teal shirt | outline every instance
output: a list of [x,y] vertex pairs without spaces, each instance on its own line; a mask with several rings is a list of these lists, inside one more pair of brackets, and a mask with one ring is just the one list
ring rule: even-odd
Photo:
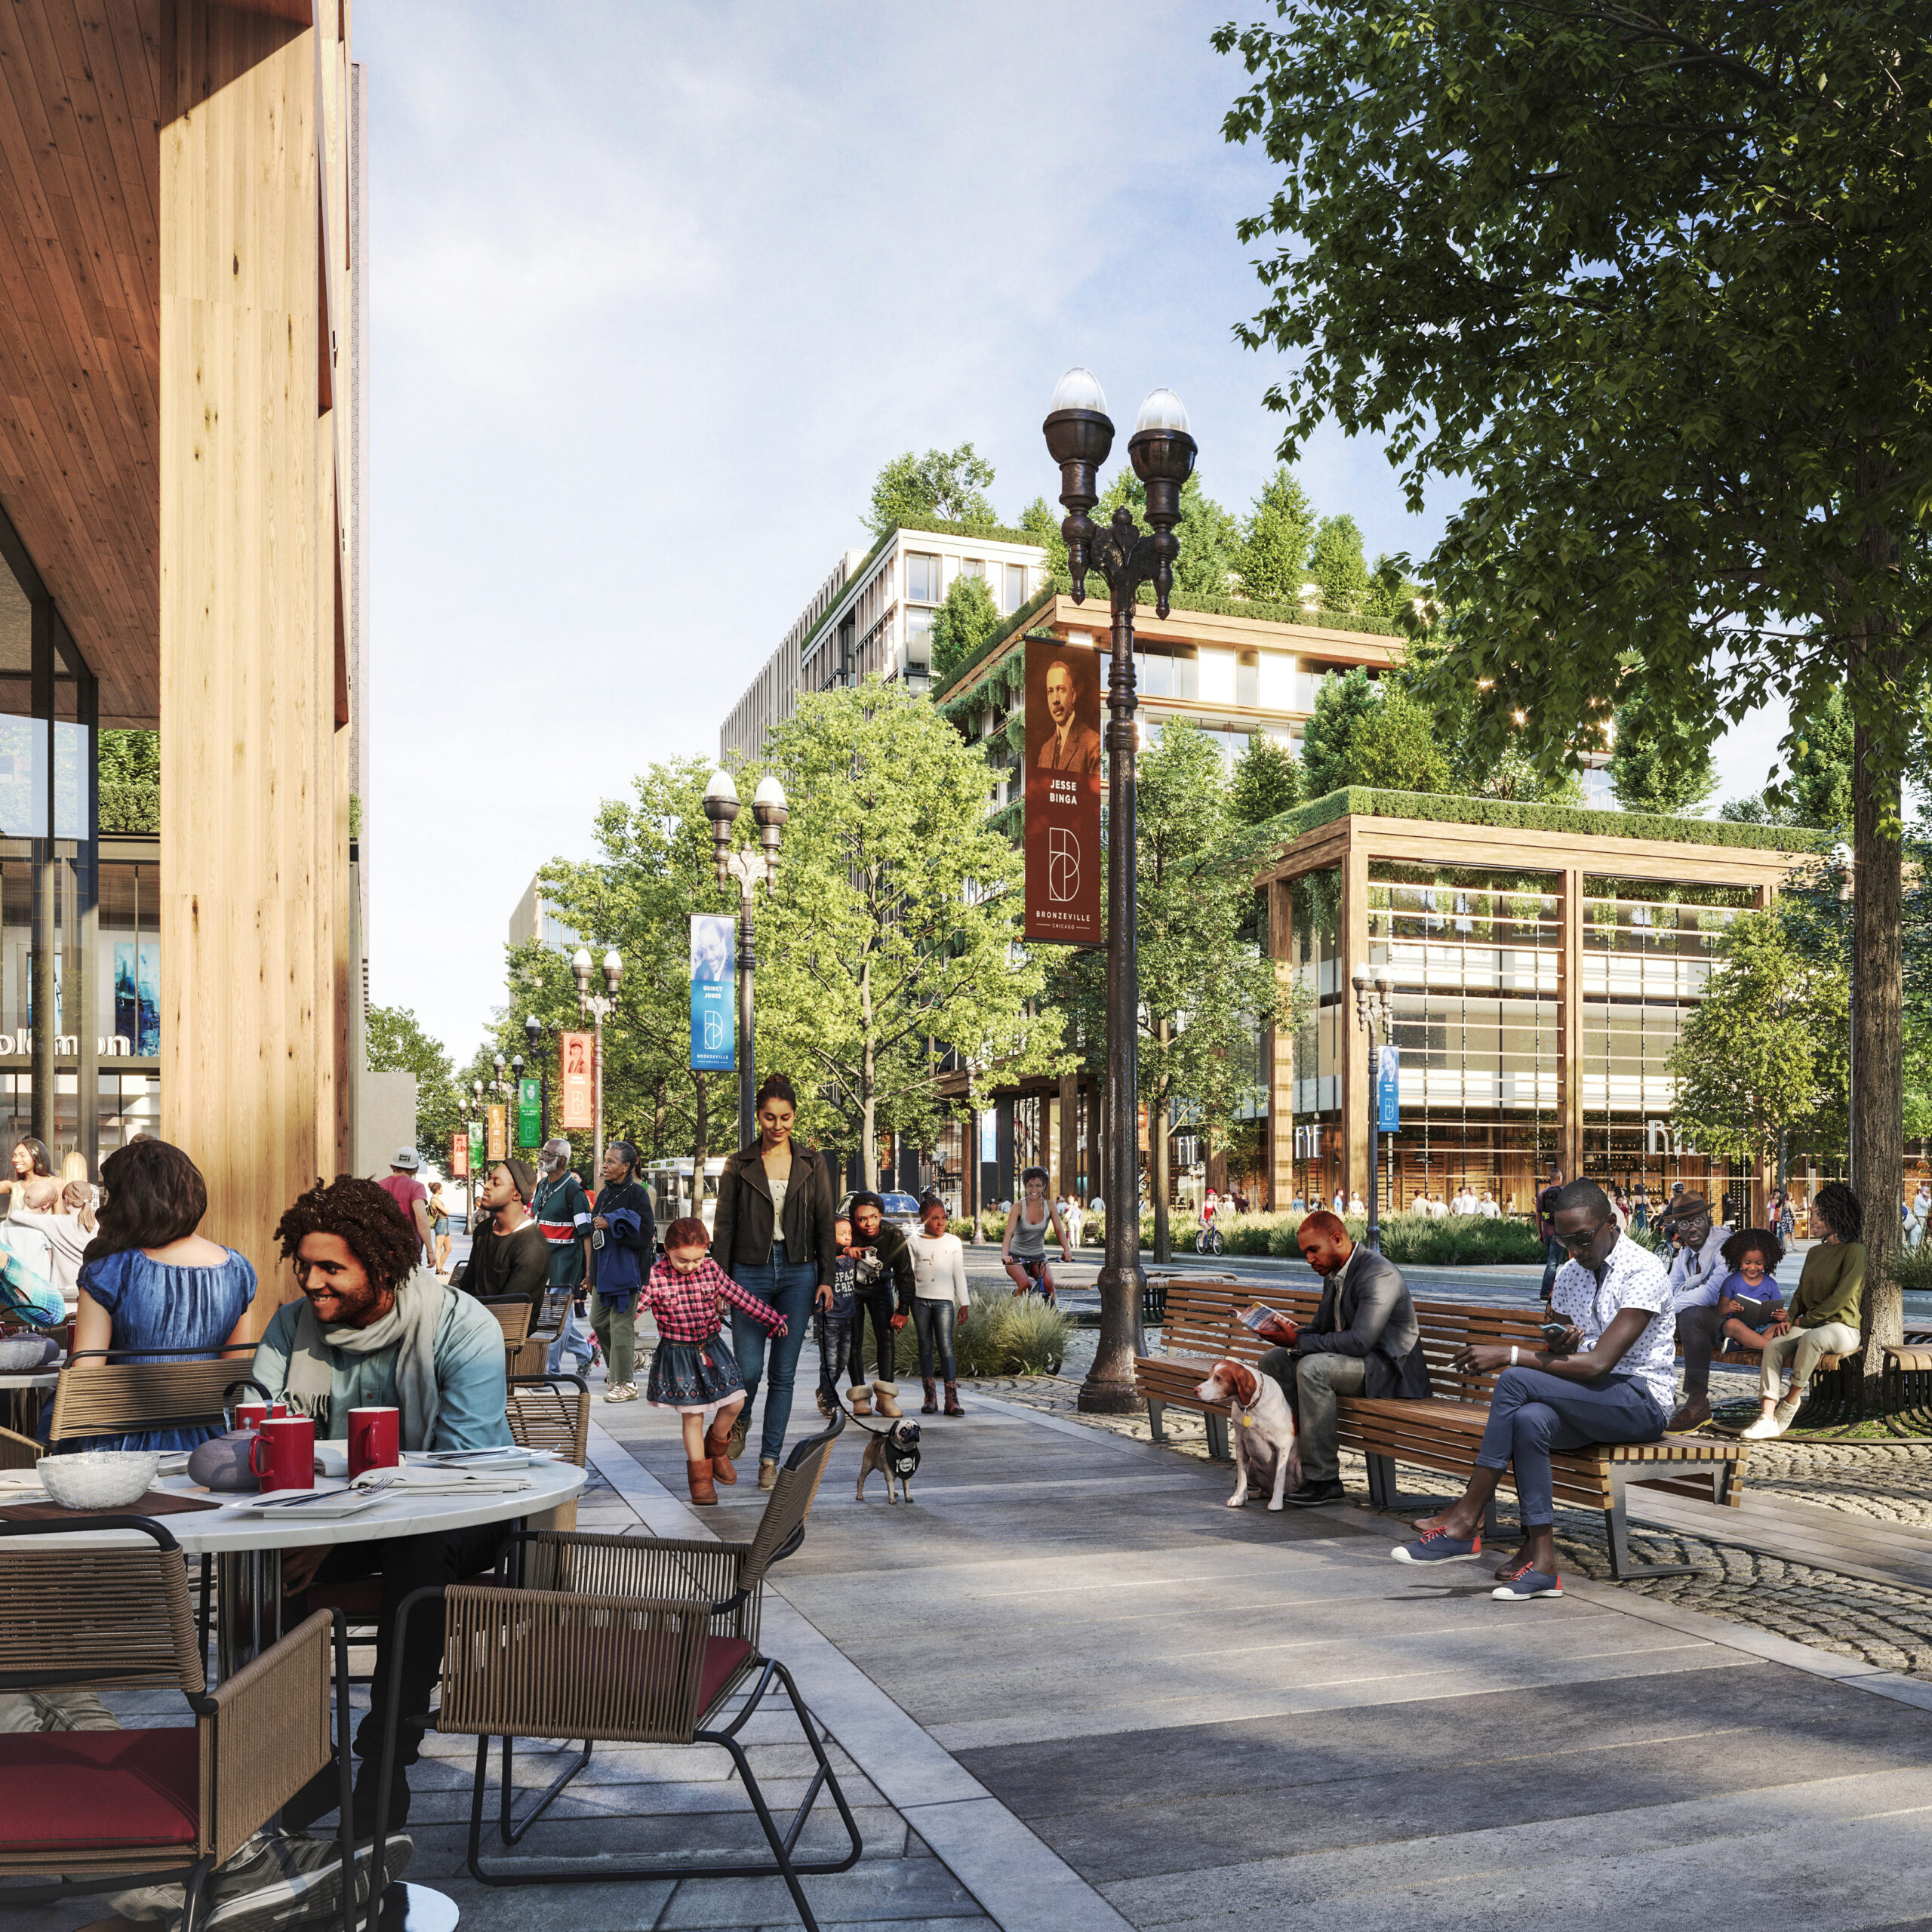
[[[494,1315],[473,1297],[451,1291],[437,1328],[433,1352],[440,1404],[432,1450],[473,1449],[509,1445],[504,1331]],[[392,1349],[368,1355],[334,1351],[329,1417],[318,1434],[323,1439],[344,1439],[349,1409],[359,1406],[396,1406],[395,1354]],[[301,1302],[281,1307],[270,1321],[254,1355],[251,1376],[273,1395],[285,1389]]]

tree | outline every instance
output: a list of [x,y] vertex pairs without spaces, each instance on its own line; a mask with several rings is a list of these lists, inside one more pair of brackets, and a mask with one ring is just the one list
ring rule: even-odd
[[1168,1206],[1169,1144],[1177,1107],[1209,1135],[1225,1135],[1253,1087],[1249,1067],[1254,1029],[1273,1027],[1284,1008],[1274,965],[1244,934],[1254,910],[1252,847],[1231,822],[1220,754],[1211,740],[1189,720],[1167,722],[1139,761],[1137,880],[1138,949],[1143,1030],[1140,1051],[1140,1099],[1148,1106],[1156,1260],[1171,1258]]
[[1842,965],[1807,959],[1774,913],[1752,912],[1740,915],[1724,936],[1703,999],[1684,1019],[1668,1065],[1677,1085],[1674,1118],[1702,1152],[1746,1160],[1759,1173],[1777,1164],[1782,1153],[1801,1147],[1825,1153],[1843,1146],[1847,1075],[1848,983]]
[[1301,802],[1302,768],[1285,745],[1264,733],[1251,734],[1232,770],[1227,808],[1232,822],[1242,826],[1258,826]]
[[1002,620],[984,576],[962,572],[954,580],[934,617],[932,632],[933,671],[935,678],[943,679],[1000,628]]
[[[1917,0],[1790,0],[1777,8],[1695,3],[1660,11],[1570,1],[1501,8],[1484,0],[1284,0],[1277,24],[1215,33],[1254,78],[1226,120],[1230,140],[1260,140],[1287,178],[1240,235],[1279,242],[1260,266],[1266,306],[1242,338],[1289,352],[1293,368],[1268,400],[1289,418],[1280,456],[1290,462],[1318,421],[1383,435],[1416,508],[1432,475],[1465,477],[1472,491],[1429,561],[1438,592],[1479,620],[1456,669],[1484,693],[1478,721],[1500,740],[1515,709],[1540,720],[1549,762],[1596,694],[1618,688],[1623,654],[1634,648],[1680,718],[1741,717],[1769,687],[1787,691],[1801,721],[1841,685],[1853,715],[1857,1065],[1853,1183],[1869,1203],[1866,1336],[1896,1341],[1903,1311],[1889,1266],[1902,1163],[1901,779],[1932,656],[1932,605],[1922,565],[1932,502],[1932,349],[1921,299],[1932,258],[1932,47]],[[1864,1369],[1875,1401],[1881,1352],[1866,1348]]]
[[1324,676],[1317,685],[1314,709],[1303,733],[1302,758],[1304,793],[1312,799],[1355,783],[1352,747],[1355,733],[1377,702],[1376,685],[1358,666],[1342,674]]
[[1308,560],[1318,519],[1313,506],[1291,470],[1284,465],[1278,469],[1266,485],[1242,527],[1233,562],[1247,597],[1295,606],[1301,601],[1303,585],[1309,580]]
[[1612,792],[1623,810],[1676,815],[1696,811],[1716,787],[1709,722],[1695,723],[1653,698],[1647,688],[1634,681],[1617,708],[1609,768]]
[[159,756],[158,731],[138,729],[103,729],[98,734],[99,825],[103,832],[153,833],[159,830]]
[[[712,768],[709,760],[684,758],[651,764],[633,782],[632,800],[607,800],[598,808],[595,835],[602,857],[586,863],[552,860],[538,874],[546,900],[596,956],[614,945],[625,962],[616,1011],[605,1026],[604,1082],[606,1137],[631,1139],[648,1160],[691,1156],[699,1173],[713,1151],[736,1145],[736,1073],[695,1072],[691,1066],[689,983],[691,915],[735,912],[735,902],[720,893],[715,881],[713,833],[701,802]],[[509,977],[513,1001],[500,1023],[498,1044],[506,1051],[520,1051],[524,1017],[533,1013],[555,1032],[582,1026],[572,972],[564,954],[534,942],[511,951]],[[746,811],[734,829],[740,843],[755,835]]]
[[1349,747],[1349,783],[1382,789],[1432,793],[1447,791],[1450,783],[1450,761],[1440,742],[1434,715],[1392,681],[1357,724]]
[[1341,514],[1321,518],[1317,527],[1308,557],[1309,574],[1321,587],[1321,607],[1324,611],[1347,614],[1362,614],[1369,600],[1370,580],[1361,531],[1351,515]]
[[1067,582],[1070,577],[1067,546],[1061,528],[1060,512],[1049,506],[1044,496],[1038,496],[1023,509],[1017,526],[1028,540],[1040,546],[1045,552],[1049,576],[1055,582]]
[[909,451],[888,461],[878,474],[872,488],[867,523],[875,537],[882,537],[897,525],[940,520],[987,527],[996,527],[998,519],[986,492],[995,481],[993,467],[979,456],[969,441],[949,451],[931,448],[921,457]]
[[371,1072],[404,1072],[414,1075],[417,1081],[416,1146],[422,1158],[446,1168],[450,1158],[452,1139],[462,1119],[460,1096],[449,1054],[441,1042],[424,1032],[411,1009],[373,1004],[368,1009],[365,1023],[365,1058]]
[[[1181,490],[1180,513],[1174,530],[1180,549],[1173,568],[1174,595],[1183,603],[1190,595],[1226,596],[1241,544],[1241,530],[1234,517],[1215,500],[1204,495],[1198,472],[1190,475]],[[1106,524],[1123,503],[1133,511],[1143,528],[1146,528],[1145,488],[1131,467],[1122,466],[1105,486],[1092,515],[1097,523]]]
[[783,771],[790,801],[781,887],[761,920],[758,1015],[759,1065],[789,1073],[798,1089],[803,1129],[842,1153],[859,1152],[867,1186],[877,1186],[879,1135],[888,1131],[930,1146],[946,1108],[939,1092],[942,1057],[950,1049],[981,1071],[997,1066],[1002,1080],[1060,1070],[1059,1016],[1034,1011],[1046,984],[1043,963],[1019,944],[1020,856],[986,819],[989,774],[982,749],[968,747],[924,697],[872,677],[858,688],[809,694],[771,735],[772,763]]
[[1852,787],[1854,724],[1844,691],[1834,686],[1805,718],[1792,720],[1794,742],[1789,760],[1789,778],[1777,791],[1789,801],[1796,823],[1829,829],[1848,828],[1852,822]]

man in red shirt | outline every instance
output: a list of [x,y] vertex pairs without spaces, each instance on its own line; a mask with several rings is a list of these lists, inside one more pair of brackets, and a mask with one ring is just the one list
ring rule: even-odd
[[414,1147],[401,1147],[392,1158],[389,1174],[377,1183],[393,1198],[404,1218],[416,1229],[424,1255],[432,1266],[435,1249],[432,1228],[428,1215],[426,1189],[415,1175],[420,1159]]

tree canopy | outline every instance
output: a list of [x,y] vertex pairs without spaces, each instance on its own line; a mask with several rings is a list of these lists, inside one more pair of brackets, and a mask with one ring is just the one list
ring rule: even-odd
[[1272,475],[1242,525],[1235,561],[1245,594],[1256,600],[1291,605],[1301,601],[1303,586],[1309,581],[1309,553],[1319,518],[1312,502],[1290,468],[1281,465]]
[[954,580],[934,617],[931,635],[933,673],[941,680],[966,660],[1000,627],[1002,620],[985,577],[961,571]]
[[1609,769],[1612,792],[1625,811],[1675,815],[1695,812],[1709,797],[1717,784],[1709,721],[1685,719],[1653,695],[1647,684],[1634,681],[1616,708]]
[[874,483],[866,522],[875,537],[882,537],[897,523],[940,520],[991,527],[998,521],[988,491],[995,481],[993,469],[967,441],[952,451],[929,449],[921,456],[909,450],[885,463]]
[[1232,769],[1227,808],[1232,821],[1242,826],[1257,826],[1302,801],[1302,768],[1287,747],[1266,733],[1252,734]]

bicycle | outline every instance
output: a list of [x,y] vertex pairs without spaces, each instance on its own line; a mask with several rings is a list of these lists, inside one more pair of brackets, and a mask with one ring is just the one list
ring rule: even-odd
[[1200,1227],[1195,1238],[1195,1251],[1198,1254],[1218,1257],[1226,1253],[1225,1240],[1218,1228],[1210,1223]]

